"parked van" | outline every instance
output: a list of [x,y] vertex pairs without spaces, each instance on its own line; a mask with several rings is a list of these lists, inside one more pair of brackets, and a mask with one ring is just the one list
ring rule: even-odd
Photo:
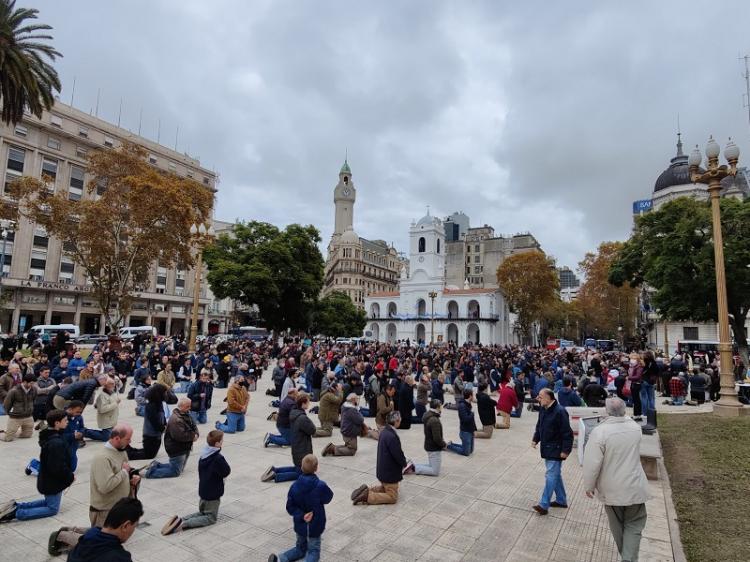
[[135,337],[137,334],[146,335],[153,337],[157,337],[157,331],[155,327],[151,326],[139,326],[135,327],[124,327],[119,329],[119,335],[122,339],[129,340]]
[[71,337],[71,339],[77,338],[80,334],[79,327],[73,324],[61,324],[57,325],[36,325],[31,328],[35,333],[37,337],[41,337],[44,342],[49,341],[52,337],[56,336],[58,331],[66,331]]

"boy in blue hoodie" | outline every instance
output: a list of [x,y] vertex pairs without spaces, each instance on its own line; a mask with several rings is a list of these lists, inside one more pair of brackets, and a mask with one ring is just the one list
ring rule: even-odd
[[186,529],[202,527],[215,524],[217,520],[221,497],[224,492],[224,479],[231,473],[231,468],[221,453],[223,442],[224,432],[217,430],[211,430],[207,436],[207,444],[201,452],[199,463],[199,511],[183,518],[175,515],[170,518],[162,529],[162,535],[168,535]]
[[326,483],[317,477],[318,459],[312,454],[308,454],[302,460],[301,466],[302,474],[289,489],[286,508],[288,513],[293,517],[294,527],[297,537],[295,546],[280,555],[272,554],[268,557],[268,562],[288,562],[304,558],[305,562],[316,562],[320,561],[321,540],[325,527],[326,521],[325,504],[330,503],[333,497],[333,493]]

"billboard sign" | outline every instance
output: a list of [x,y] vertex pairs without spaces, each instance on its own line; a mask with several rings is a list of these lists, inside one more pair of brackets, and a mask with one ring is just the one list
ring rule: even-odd
[[636,215],[647,212],[651,211],[653,207],[653,201],[650,199],[646,200],[639,200],[633,202],[633,214]]

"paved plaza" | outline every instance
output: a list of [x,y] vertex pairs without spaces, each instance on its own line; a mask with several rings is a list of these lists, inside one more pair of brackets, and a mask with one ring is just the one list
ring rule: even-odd
[[[544,479],[544,466],[538,451],[529,447],[537,414],[525,411],[509,431],[497,431],[491,440],[477,440],[472,458],[444,452],[441,477],[407,476],[401,486],[397,506],[353,506],[349,495],[358,484],[375,484],[376,441],[362,438],[356,457],[320,457],[319,452],[331,439],[313,439],[320,462],[319,476],[329,484],[336,495],[327,509],[328,521],[322,544],[322,561],[514,561],[616,562],[618,558],[601,503],[585,496],[575,449],[563,471],[570,509],[552,509],[547,517],[538,516],[530,507],[538,502]],[[270,552],[278,552],[294,544],[292,521],[284,509],[289,483],[262,483],[258,477],[270,465],[291,465],[290,448],[263,447],[263,435],[275,427],[267,418],[270,398],[263,394],[270,376],[265,375],[251,399],[245,432],[225,437],[224,454],[232,467],[217,525],[162,537],[159,531],[169,515],[193,513],[197,508],[198,446],[192,453],[182,477],[165,480],[144,480],[139,494],[146,510],[141,525],[126,545],[135,560],[165,562],[214,560],[231,561],[265,561]],[[63,525],[88,525],[89,471],[91,460],[102,444],[91,442],[80,452],[76,483],[65,493],[60,513],[54,518],[0,525],[0,560],[31,562],[49,559],[46,546],[49,533]],[[0,444],[0,468],[3,474],[0,500],[36,498],[35,477],[25,476],[23,467],[40,450],[35,438]],[[673,561],[662,482],[650,482],[654,498],[648,504],[649,517],[641,547],[641,561]],[[421,425],[399,432],[407,458],[426,459]],[[133,402],[123,398],[119,419],[135,426],[134,446],[139,446],[143,418],[134,417]],[[223,406],[224,390],[216,390],[208,424],[201,427],[200,446]],[[446,440],[459,438],[457,412],[445,410],[442,416]],[[96,415],[90,406],[84,417],[93,427]],[[335,428],[333,440],[341,443],[340,433]],[[158,460],[167,459],[162,447]]]

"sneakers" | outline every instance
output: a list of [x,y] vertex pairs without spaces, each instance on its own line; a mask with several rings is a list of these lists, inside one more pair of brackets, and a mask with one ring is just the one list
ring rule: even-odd
[[350,497],[354,505],[365,504],[367,503],[369,489],[367,485],[363,484],[353,491]]
[[335,445],[331,442],[322,449],[321,455],[324,457],[328,455],[333,453],[335,449]]
[[548,514],[548,510],[543,508],[539,505],[535,505],[531,508],[535,511],[540,515],[546,515]]
[[0,505],[0,522],[5,521],[7,516],[12,513],[11,519],[15,517],[16,505],[16,500],[11,500]]
[[268,447],[270,442],[270,438],[271,434],[270,433],[266,433],[264,437],[264,447],[266,448]]
[[275,554],[271,554],[268,558],[268,562],[278,562],[279,559],[277,555]]
[[567,509],[568,507],[568,505],[559,503],[556,501],[554,501],[550,503],[550,505],[551,507]]
[[215,429],[219,430],[220,429],[220,425],[221,425],[220,421],[217,420],[215,423]]
[[275,412],[271,412],[267,418],[267,421],[276,421],[278,416],[278,413],[274,411]]
[[271,465],[263,474],[261,477],[261,481],[264,482],[268,482],[275,479],[275,468]]
[[179,516],[175,515],[168,520],[161,530],[161,534],[166,536],[171,534],[177,531],[181,530],[182,520]]
[[415,468],[414,463],[410,460],[408,460],[406,465],[402,472],[402,474],[406,475],[407,474],[411,474],[415,472]]

